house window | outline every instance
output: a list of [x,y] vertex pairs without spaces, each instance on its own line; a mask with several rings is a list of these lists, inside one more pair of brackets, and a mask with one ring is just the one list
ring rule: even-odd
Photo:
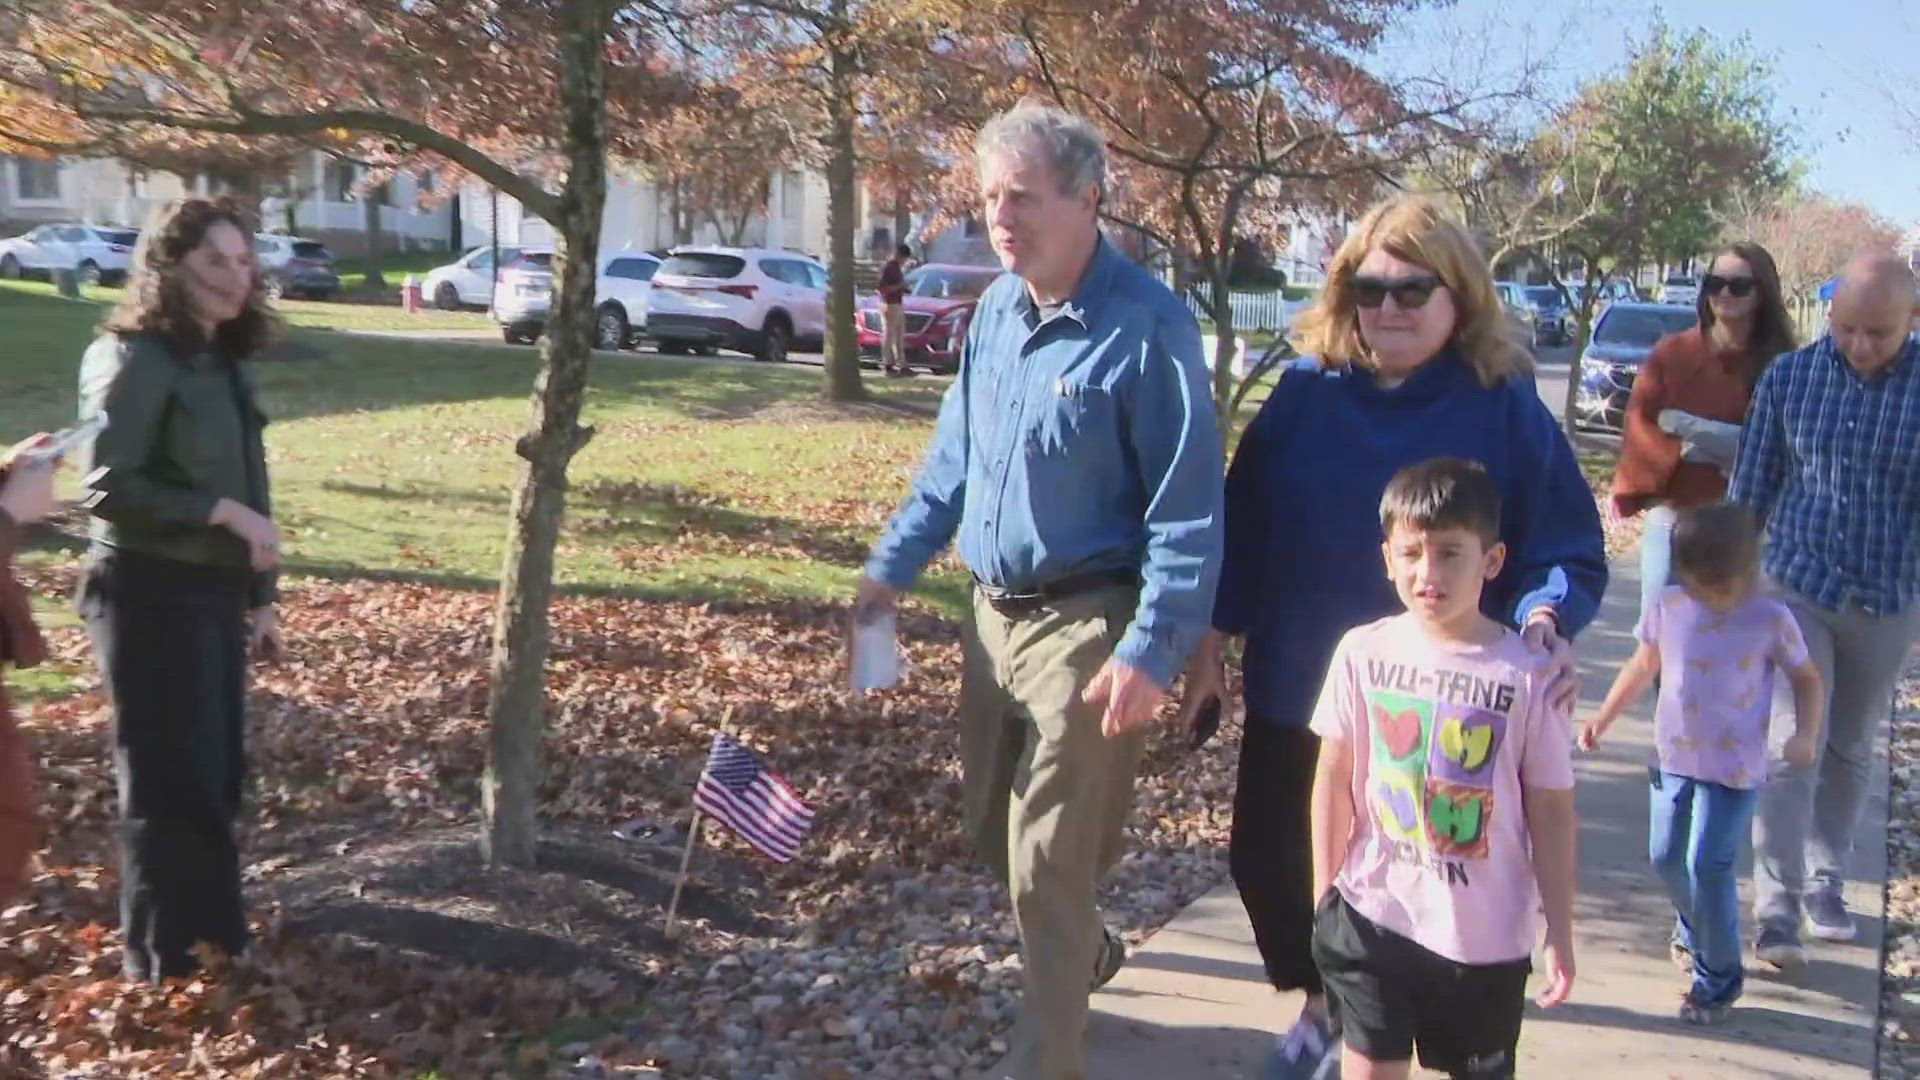
[[330,158],[325,161],[323,180],[323,190],[328,201],[338,203],[347,203],[353,201],[353,189],[356,177],[354,165],[336,158]]
[[16,197],[22,201],[34,201],[51,202],[60,199],[60,167],[58,161],[18,158],[15,161],[16,185]]

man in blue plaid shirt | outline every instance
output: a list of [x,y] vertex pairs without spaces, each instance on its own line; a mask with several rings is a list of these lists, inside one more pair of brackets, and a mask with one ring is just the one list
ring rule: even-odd
[[1779,764],[1760,798],[1754,826],[1757,956],[1779,968],[1802,965],[1801,924],[1818,940],[1851,941],[1856,929],[1840,892],[1859,812],[1869,787],[1876,738],[1889,719],[1894,685],[1920,627],[1920,347],[1908,332],[1916,310],[1915,276],[1904,262],[1889,256],[1861,256],[1844,271],[1831,308],[1829,335],[1773,361],[1757,384],[1727,498],[1751,507],[1767,526],[1763,569],[1793,610],[1826,686],[1828,727],[1822,753],[1809,769]]

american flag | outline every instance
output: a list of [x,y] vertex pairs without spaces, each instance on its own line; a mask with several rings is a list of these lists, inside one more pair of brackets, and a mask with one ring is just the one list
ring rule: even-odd
[[778,861],[787,862],[796,854],[799,844],[811,828],[814,813],[781,778],[765,769],[755,755],[722,733],[714,738],[709,760],[695,787],[694,800],[696,807],[727,825],[757,850]]

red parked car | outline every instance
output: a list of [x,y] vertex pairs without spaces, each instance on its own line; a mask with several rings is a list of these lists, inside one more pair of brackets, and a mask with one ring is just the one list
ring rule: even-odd
[[[957,371],[968,324],[981,293],[1003,272],[997,267],[945,264],[927,264],[911,270],[906,276],[904,351],[907,364],[940,372]],[[863,356],[879,358],[883,341],[880,300],[870,294],[862,299],[855,319],[857,339]]]

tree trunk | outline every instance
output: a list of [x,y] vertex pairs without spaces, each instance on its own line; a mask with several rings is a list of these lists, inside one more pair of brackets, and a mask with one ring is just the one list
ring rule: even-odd
[[367,287],[375,289],[384,289],[388,287],[380,268],[381,246],[381,222],[380,203],[376,189],[367,189],[360,197],[363,207],[366,252],[364,259],[365,265],[364,282]]
[[1206,260],[1206,271],[1211,297],[1208,310],[1216,335],[1212,378],[1216,420],[1224,442],[1230,434],[1232,423],[1231,406],[1234,394],[1234,378],[1232,367],[1234,328],[1226,258],[1217,256]]
[[262,219],[263,185],[259,173],[250,170],[221,177],[226,190],[225,197],[239,206],[250,220],[259,223]]
[[[1575,332],[1571,336],[1571,352],[1563,405],[1562,424],[1566,436],[1572,446],[1578,447],[1577,401],[1582,372],[1582,359],[1591,334],[1593,310],[1597,299],[1597,288],[1586,290],[1587,295],[1576,304],[1562,285],[1562,295],[1568,302],[1568,310],[1577,313]],[[1588,262],[1584,279],[1597,285],[1599,269],[1596,263]]]
[[913,239],[910,235],[912,231],[912,208],[906,188],[903,184],[896,191],[894,213],[894,235],[895,245],[912,244]]
[[606,192],[603,44],[610,20],[606,0],[564,0],[561,10],[561,96],[565,116],[563,148],[568,158],[567,180],[559,202],[552,313],[532,402],[534,426],[516,445],[527,466],[514,498],[512,523],[495,616],[489,707],[489,755],[483,786],[483,854],[490,865],[532,866],[538,841],[537,798],[544,731],[545,677],[555,550],[563,512],[569,463],[593,432],[578,425],[591,353],[599,237]]
[[[829,274],[824,348],[825,396],[830,401],[856,401],[865,399],[853,322],[855,306],[855,218],[857,206],[855,142],[854,58],[844,43],[835,42],[830,51],[827,176],[828,189]],[[835,9],[843,14],[846,0],[834,0]]]

